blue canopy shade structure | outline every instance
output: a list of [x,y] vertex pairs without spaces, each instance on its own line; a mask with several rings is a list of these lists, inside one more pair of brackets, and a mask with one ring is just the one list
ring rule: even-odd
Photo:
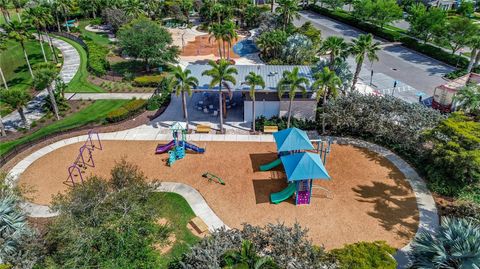
[[301,130],[297,128],[290,128],[275,133],[273,134],[277,147],[277,151],[280,152],[299,150],[311,150],[315,149],[308,137],[305,131]]
[[323,164],[319,155],[314,153],[305,152],[283,156],[281,158],[282,163],[286,172],[288,181],[294,181],[312,179],[322,179],[329,180],[330,177]]

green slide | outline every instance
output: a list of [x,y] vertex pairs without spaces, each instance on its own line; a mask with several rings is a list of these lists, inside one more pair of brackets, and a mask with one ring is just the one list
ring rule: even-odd
[[267,164],[262,165],[259,167],[260,171],[267,171],[272,169],[277,166],[281,164],[281,159],[277,159]]
[[296,185],[293,181],[292,183],[289,183],[288,187],[281,191],[276,193],[272,193],[270,194],[271,202],[275,204],[277,204],[287,199],[295,193],[296,189]]

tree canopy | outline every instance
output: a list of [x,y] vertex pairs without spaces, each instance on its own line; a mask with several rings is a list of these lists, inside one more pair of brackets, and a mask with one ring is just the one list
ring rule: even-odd
[[152,65],[162,65],[170,63],[175,63],[179,51],[178,47],[172,45],[173,42],[170,34],[166,29],[155,22],[145,18],[140,18],[133,21],[121,28],[118,33],[119,45],[123,52],[129,56],[143,61],[147,70],[148,71]]

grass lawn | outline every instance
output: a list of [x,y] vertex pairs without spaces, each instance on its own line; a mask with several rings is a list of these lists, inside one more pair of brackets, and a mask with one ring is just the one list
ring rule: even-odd
[[0,143],[0,155],[4,154],[16,146],[38,139],[44,136],[71,129],[95,122],[100,122],[105,119],[106,115],[111,111],[120,107],[130,100],[99,100],[79,112],[69,116],[54,123],[38,130],[31,134],[27,135],[15,140],[2,143]]
[[183,197],[174,193],[154,193],[150,201],[157,207],[161,217],[168,219],[173,232],[175,233],[176,241],[171,250],[167,254],[163,255],[163,259],[161,261],[160,268],[167,268],[168,263],[172,261],[177,257],[180,257],[182,253],[188,251],[189,247],[199,241],[200,239],[191,233],[186,226],[191,219],[196,216],[189,205]]
[[[9,39],[6,44],[7,49],[0,54],[0,64],[10,90],[11,89],[29,90],[31,88],[32,80],[21,46],[19,43]],[[40,63],[44,62],[43,56],[39,42],[35,40],[30,40],[24,44],[31,64],[33,69]],[[10,109],[0,102],[0,114],[4,116],[12,112]],[[44,49],[48,60],[52,60],[52,54],[48,44],[44,42]],[[4,87],[3,82],[1,82],[0,87]]]
[[106,46],[108,47],[111,43],[109,39],[108,38],[107,34],[97,33],[92,32],[85,30],[85,27],[91,22],[88,20],[83,20],[79,21],[79,28],[82,35],[83,36],[89,38],[94,42],[99,45]]
[[76,74],[72,80],[68,85],[66,92],[105,92],[103,89],[93,84],[88,81],[88,76],[89,74],[87,68],[87,54],[81,45],[69,39],[61,37],[55,36],[58,38],[67,42],[73,46],[78,51],[80,55],[81,61],[80,67]]
[[[26,89],[31,86],[32,80],[24,55],[23,51],[19,43],[9,39],[6,44],[7,49],[0,54],[0,63],[9,87],[13,89]],[[37,64],[45,62],[43,56],[39,42],[35,40],[32,40],[25,43],[25,47],[33,70]],[[44,49],[48,60],[52,60],[52,54],[48,44],[44,42]]]

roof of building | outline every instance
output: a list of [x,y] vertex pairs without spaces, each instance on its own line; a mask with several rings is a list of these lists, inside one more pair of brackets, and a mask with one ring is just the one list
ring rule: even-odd
[[323,164],[319,155],[314,153],[304,152],[290,155],[282,156],[281,159],[283,165],[287,176],[287,181],[294,181],[312,179],[320,179],[329,180],[330,178]]
[[306,132],[297,128],[290,128],[275,133],[273,134],[277,147],[278,152],[290,151],[299,150],[313,150],[314,148],[307,135]]
[[[238,72],[238,74],[233,76],[237,79],[235,86],[229,83],[232,91],[249,91],[248,85],[244,84],[245,78],[251,71],[262,76],[266,84],[265,91],[276,91],[278,83],[282,77],[283,72],[287,70],[290,71],[295,67],[299,67],[300,75],[307,78],[313,83],[312,71],[310,66],[274,65],[234,65]],[[212,90],[209,86],[212,77],[202,75],[203,71],[211,69],[211,66],[206,64],[193,64],[186,67],[191,71],[191,75],[197,78],[199,82],[196,90]],[[262,90],[260,86],[256,90]],[[212,89],[219,89],[216,87]]]

